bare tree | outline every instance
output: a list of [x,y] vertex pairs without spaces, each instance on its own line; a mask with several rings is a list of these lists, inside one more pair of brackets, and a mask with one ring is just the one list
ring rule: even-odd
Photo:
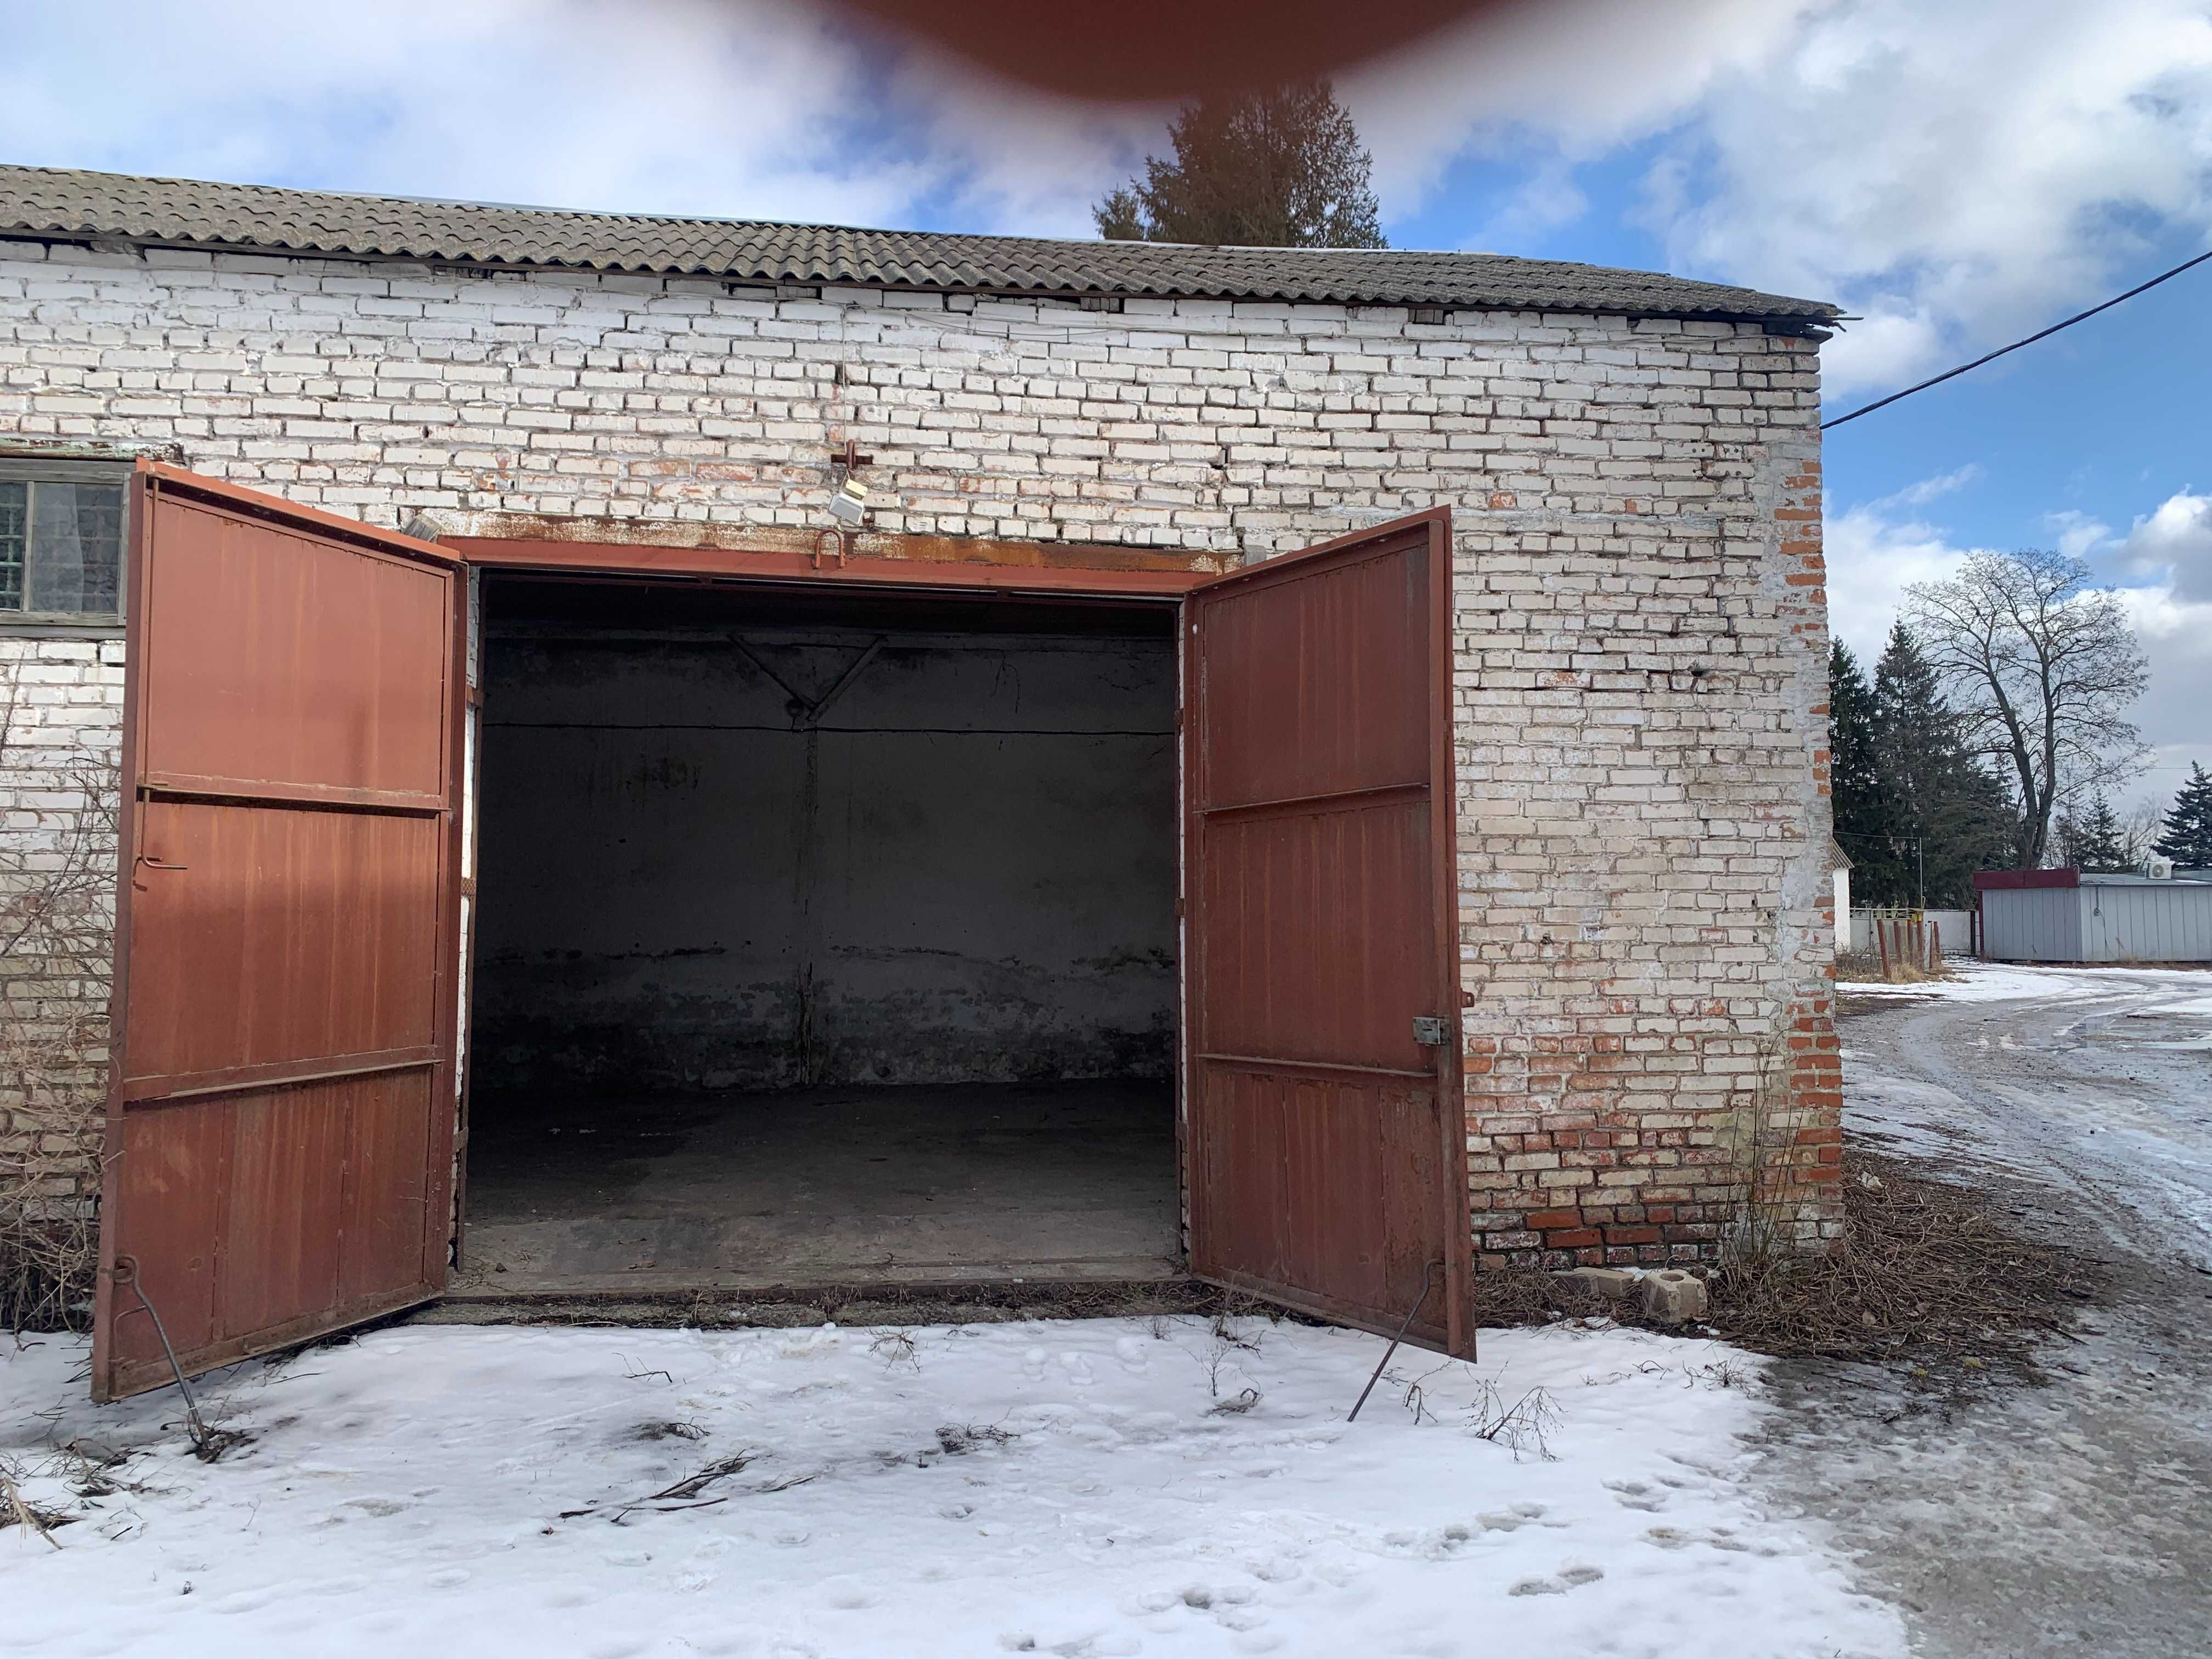
[[2166,811],[2164,799],[2154,793],[2142,796],[2120,817],[2120,830],[2127,854],[2127,866],[2131,869],[2140,866],[2156,849]]
[[2140,771],[2147,751],[2126,714],[2148,684],[2146,660],[2114,592],[2092,587],[2085,562],[2049,550],[1974,553],[1955,577],[1907,588],[1906,617],[1961,715],[1971,746],[2010,772],[2017,791],[2020,865],[2037,868],[2045,860],[2055,811],[2065,802],[2108,789]]

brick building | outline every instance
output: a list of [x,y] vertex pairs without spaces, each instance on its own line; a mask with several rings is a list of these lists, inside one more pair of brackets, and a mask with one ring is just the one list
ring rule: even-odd
[[[242,1194],[273,1113],[337,1085],[314,1043],[277,1058],[210,982],[345,985],[346,965],[240,966],[268,895],[149,841],[169,833],[218,860],[228,817],[325,793],[323,819],[380,813],[366,785],[190,785],[163,755],[295,718],[330,752],[384,742],[315,726],[360,632],[331,617],[322,661],[292,664],[264,600],[310,547],[343,574],[284,592],[393,624],[362,571],[416,570],[465,639],[438,707],[459,737],[410,813],[456,829],[439,890],[463,957],[427,969],[441,1006],[386,1064],[424,1066],[421,1259],[385,1284],[337,1244],[320,1287],[224,1282],[275,1239],[324,1224],[228,1196],[198,1223],[131,1208],[152,1231],[118,1249],[211,1360],[437,1291],[458,1214],[462,1266],[550,1287],[772,1282],[858,1272],[802,1216],[737,1229],[696,1212],[620,1261],[621,1204],[531,1231],[546,1195],[503,1190],[486,1151],[601,1132],[636,1190],[666,1173],[632,1131],[836,1192],[892,1277],[1195,1270],[1369,1324],[1413,1302],[1435,1251],[1457,1294],[1416,1328],[1458,1344],[1466,1273],[1490,1265],[1702,1259],[1742,1224],[1814,1247],[1839,1233],[1817,404],[1824,305],[1662,276],[1475,254],[1212,249],[884,233],[530,210],[0,167],[0,528],[8,878],[19,894],[105,827],[86,768],[134,768],[121,799],[137,860],[119,1116],[107,1129],[109,1202],[155,1164]],[[873,1138],[933,1194],[991,1183],[961,1158],[1010,1143],[1000,1221],[941,1228],[824,1161]],[[8,1018],[18,1031],[106,1002],[78,957],[28,951],[7,965]],[[1025,1207],[1066,1152],[1129,1188]],[[219,1026],[243,1044],[227,1065],[147,1058]],[[1381,813],[1438,856],[1436,879],[1392,863]],[[140,1386],[145,1340],[116,1334],[106,1387]],[[129,593],[149,594],[149,664],[124,650]],[[446,659],[380,643],[356,678]],[[20,1158],[32,1124],[17,1079],[3,1149]],[[1436,975],[1391,942],[1437,927]],[[374,1231],[349,1173],[325,1204]],[[360,1079],[331,1133],[368,1134]],[[156,1262],[196,1224],[222,1248]]]

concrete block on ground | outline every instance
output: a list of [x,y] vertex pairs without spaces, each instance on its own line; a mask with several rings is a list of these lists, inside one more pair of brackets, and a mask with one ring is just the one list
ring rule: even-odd
[[1694,1274],[1678,1269],[1666,1269],[1644,1275],[1642,1280],[1644,1308],[1648,1316],[1665,1322],[1677,1322],[1705,1317],[1708,1304],[1708,1292],[1704,1280]]
[[1578,1284],[1615,1300],[1626,1299],[1636,1291],[1640,1276],[1635,1270],[1585,1267],[1568,1270],[1558,1275],[1563,1279]]

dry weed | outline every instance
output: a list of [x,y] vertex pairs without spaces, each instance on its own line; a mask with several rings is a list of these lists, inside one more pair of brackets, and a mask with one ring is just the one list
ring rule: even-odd
[[884,1332],[873,1340],[870,1346],[870,1352],[884,1360],[886,1371],[904,1362],[917,1371],[921,1369],[915,1340],[908,1330],[898,1328]]
[[1825,1256],[1752,1250],[1732,1256],[1711,1277],[1711,1325],[1738,1344],[1768,1354],[1906,1363],[1916,1375],[1947,1370],[2033,1372],[2033,1355],[2047,1340],[2063,1334],[2069,1310],[2101,1298],[2107,1279],[2099,1264],[2069,1249],[2027,1239],[2008,1224],[1992,1199],[1972,1188],[1933,1179],[1898,1160],[1847,1146],[1843,1184],[1849,1237]]
[[42,803],[27,825],[12,822],[0,836],[0,1327],[14,1331],[85,1328],[97,1259],[96,1218],[85,1187],[98,1170],[105,1091],[107,980],[112,964],[117,780],[111,760],[76,747],[61,752],[32,740],[15,686],[0,684],[0,781]]
[[[1746,1226],[1729,1237],[1723,1260],[1706,1273],[1711,1309],[1699,1329],[1770,1356],[1901,1364],[1916,1380],[1957,1382],[2002,1374],[2032,1377],[2033,1352],[2064,1331],[2070,1310],[2101,1299],[2106,1277],[2100,1264],[2069,1249],[2031,1240],[2011,1224],[1999,1204],[1978,1190],[1932,1178],[1906,1164],[1847,1142],[1842,1164],[1848,1237],[1826,1255],[1778,1247],[1768,1229]],[[1542,1325],[1566,1318],[1603,1319],[1679,1334],[1685,1328],[1650,1321],[1634,1297],[1614,1301],[1582,1284],[1540,1269],[1476,1274],[1472,1289],[1478,1323],[1495,1327]],[[1713,1376],[1723,1387],[1737,1378]]]
[[1517,1462],[1526,1454],[1544,1462],[1556,1461],[1548,1446],[1547,1431],[1559,1422],[1559,1413],[1547,1391],[1541,1387],[1530,1388],[1509,1406],[1492,1379],[1480,1379],[1480,1394],[1468,1409],[1468,1429],[1478,1437],[1508,1447]]

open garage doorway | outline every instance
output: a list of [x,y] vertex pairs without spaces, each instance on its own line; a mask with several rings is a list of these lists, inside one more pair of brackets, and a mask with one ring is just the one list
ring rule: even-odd
[[490,573],[483,578],[479,881],[462,1282],[506,1294],[1170,1277],[1181,1272],[1173,1081],[1176,1048],[1176,607],[1170,603],[1073,601],[579,580]]
[[[1167,580],[1109,549],[1053,562],[1018,545],[914,542],[823,569],[805,552],[476,539],[449,548],[142,460],[131,504],[116,960],[91,1389],[108,1401],[471,1288],[505,1296],[1188,1274],[1462,1354],[1472,1350],[1467,1122],[1459,1049],[1449,514],[1441,507],[1222,574]],[[474,1182],[456,1284],[454,1175]]]

